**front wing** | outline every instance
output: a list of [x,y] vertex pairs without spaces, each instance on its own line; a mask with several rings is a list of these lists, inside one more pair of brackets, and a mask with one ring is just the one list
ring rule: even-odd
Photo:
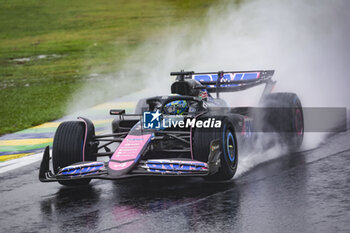
[[101,162],[97,161],[89,162],[82,162],[71,165],[58,170],[59,171],[55,174],[51,171],[49,167],[50,156],[49,151],[49,147],[47,147],[44,152],[42,161],[40,166],[39,179],[42,182],[52,182],[64,180],[91,179],[108,179],[113,180],[129,178],[139,176],[207,176],[210,172],[209,165],[203,162],[187,159],[160,159],[142,160],[127,174],[118,175],[114,173],[110,173],[108,167],[108,162]]

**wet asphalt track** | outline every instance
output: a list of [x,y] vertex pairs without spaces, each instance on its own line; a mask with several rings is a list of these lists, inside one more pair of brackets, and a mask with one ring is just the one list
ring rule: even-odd
[[284,156],[257,166],[238,178],[226,183],[209,183],[199,179],[137,179],[115,182],[100,180],[93,181],[90,186],[78,188],[66,188],[54,183],[40,183],[37,179],[39,162],[0,176],[0,191],[1,197],[0,232],[130,232],[182,232],[186,231],[201,232],[350,232],[350,132],[330,136],[318,149]]

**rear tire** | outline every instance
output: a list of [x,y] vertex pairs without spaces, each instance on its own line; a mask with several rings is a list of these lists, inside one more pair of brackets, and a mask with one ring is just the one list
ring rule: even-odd
[[277,132],[282,143],[286,145],[288,150],[292,152],[299,150],[303,140],[304,130],[304,126],[303,111],[302,106],[300,100],[296,94],[292,93],[271,93],[264,98],[262,103],[264,107],[269,109],[267,113],[264,118],[264,123],[269,127],[268,131]]
[[[59,169],[73,164],[79,162],[83,162],[83,151],[85,132],[85,126],[83,122],[77,121],[70,121],[61,123],[57,129],[54,137],[53,146],[53,169],[56,174]],[[82,179],[78,180],[58,181],[60,184],[70,186],[83,185],[87,185],[92,179]],[[87,153],[85,156],[85,161],[96,161],[96,157],[93,157],[91,153]],[[88,142],[85,143],[88,144]],[[84,151],[87,152],[87,150]]]
[[212,140],[219,139],[221,152],[220,161],[221,165],[218,172],[212,175],[205,177],[205,179],[210,180],[227,180],[231,179],[234,175],[237,169],[238,159],[238,152],[237,141],[233,125],[227,119],[223,119],[221,128],[214,128],[210,129],[206,128],[196,128],[194,132],[193,141],[193,147],[194,159],[204,162],[208,162],[208,159],[210,151],[210,144]]

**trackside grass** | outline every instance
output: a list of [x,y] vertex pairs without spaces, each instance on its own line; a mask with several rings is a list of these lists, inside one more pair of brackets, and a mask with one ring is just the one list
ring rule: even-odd
[[203,19],[209,7],[218,2],[214,0],[94,0],[87,1],[79,0],[72,1],[64,0],[55,1],[33,0],[0,0],[0,135],[16,131],[61,117],[73,92],[79,88],[92,70],[98,70],[102,73],[108,73],[117,70],[124,59],[146,39],[165,28],[174,26],[179,22],[198,23]]

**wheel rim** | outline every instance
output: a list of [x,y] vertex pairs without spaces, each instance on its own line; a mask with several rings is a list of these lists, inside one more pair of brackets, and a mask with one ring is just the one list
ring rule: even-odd
[[227,131],[226,136],[226,150],[227,154],[232,166],[234,165],[236,158],[236,149],[235,140],[233,135],[231,131]]

